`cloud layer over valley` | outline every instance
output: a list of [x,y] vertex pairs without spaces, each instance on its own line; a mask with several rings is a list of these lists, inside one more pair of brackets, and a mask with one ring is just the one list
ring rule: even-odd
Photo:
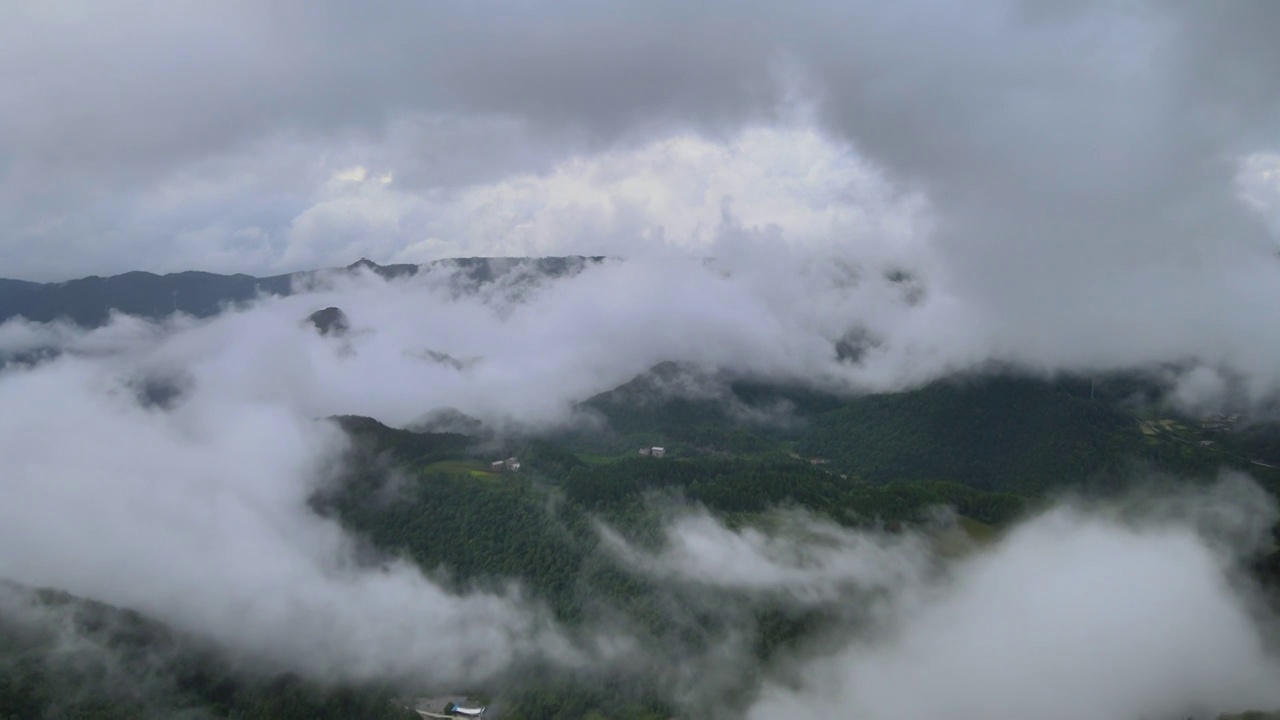
[[[673,357],[767,374],[806,372],[801,341],[828,313],[801,311],[795,289],[744,273],[724,278],[715,264],[607,262],[554,282],[501,282],[461,293],[448,271],[388,283],[368,272],[336,275],[310,293],[272,299],[204,321],[178,317],[157,325],[122,317],[95,331],[11,323],[3,327],[6,349],[58,346],[57,357],[0,371],[0,406],[23,409],[0,418],[0,452],[7,459],[0,528],[0,575],[144,610],[187,630],[211,636],[245,658],[326,677],[472,682],[529,659],[569,668],[631,668],[689,707],[704,707],[726,668],[770,678],[751,713],[766,718],[787,707],[888,718],[936,716],[1018,718],[1046,704],[1100,717],[1280,704],[1265,629],[1273,625],[1235,572],[1237,559],[1261,547],[1274,515],[1270,501],[1245,481],[1141,505],[1137,514],[1068,503],[1015,529],[994,548],[940,567],[922,537],[855,532],[799,513],[782,514],[760,529],[731,528],[695,511],[674,514],[658,550],[641,549],[607,530],[605,546],[630,571],[675,588],[673,598],[728,617],[756,597],[821,613],[835,628],[825,641],[761,672],[747,652],[751,629],[712,638],[709,650],[672,657],[669,648],[638,645],[626,625],[563,629],[520,590],[457,593],[402,561],[371,568],[358,562],[355,542],[335,523],[312,514],[306,499],[332,475],[344,440],[319,417],[338,412],[366,413],[400,424],[435,406],[452,405],[491,421],[553,422],[568,418],[568,400],[614,384],[660,358]],[[806,285],[811,299],[855,305],[859,292],[900,293],[900,284],[873,278],[861,285]],[[329,302],[341,302],[352,323],[347,335],[323,336],[300,319]],[[161,405],[143,402],[147,378],[177,391]],[[827,360],[813,350],[813,375],[841,369],[827,345]],[[712,302],[690,303],[687,293],[721,282]],[[619,312],[667,306],[667,321],[643,311],[615,326]],[[433,359],[428,350],[481,360],[461,367]],[[623,290],[646,295],[643,304],[619,299]],[[881,305],[914,311],[901,299]]]
[[307,499],[337,468],[345,439],[337,430],[287,405],[200,380],[169,413],[143,407],[118,366],[99,359],[65,356],[32,371],[8,374],[0,382],[0,404],[23,412],[6,412],[0,424],[0,452],[7,458],[0,524],[0,576],[32,585],[49,586],[141,611],[229,647],[252,666],[291,669],[320,677],[350,679],[382,678],[455,681],[488,677],[522,656],[553,657],[573,663],[573,650],[535,606],[521,600],[518,593],[454,595],[403,561],[370,566],[357,560],[355,543],[333,521],[319,518],[309,510]]

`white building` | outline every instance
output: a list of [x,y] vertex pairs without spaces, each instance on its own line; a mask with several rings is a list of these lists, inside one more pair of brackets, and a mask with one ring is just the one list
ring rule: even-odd
[[483,716],[487,707],[476,705],[463,696],[440,696],[417,698],[413,702],[412,707],[420,717],[436,720],[454,720],[458,718],[479,718]]

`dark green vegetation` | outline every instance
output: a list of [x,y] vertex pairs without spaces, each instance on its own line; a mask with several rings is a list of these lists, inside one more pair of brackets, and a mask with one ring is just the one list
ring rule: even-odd
[[[569,674],[533,661],[482,689],[506,718],[668,718],[677,710],[668,703],[680,696],[682,713],[742,708],[751,701],[761,668],[849,623],[846,601],[797,606],[780,593],[731,591],[696,582],[657,578],[621,560],[599,531],[604,523],[638,549],[661,550],[664,526],[693,502],[732,526],[773,527],[775,509],[798,508],[844,525],[890,532],[931,519],[936,506],[952,507],[961,517],[939,546],[987,539],[1055,493],[1072,489],[1119,490],[1136,469],[1155,469],[1183,478],[1209,478],[1221,467],[1246,467],[1273,489],[1277,471],[1251,463],[1278,445],[1262,425],[1223,432],[1161,408],[1140,378],[1044,381],[1007,376],[941,381],[907,393],[844,398],[800,388],[709,375],[666,363],[634,381],[582,403],[582,412],[599,422],[588,429],[550,436],[501,438],[455,410],[426,415],[420,427],[457,428],[465,432],[413,432],[391,428],[369,418],[346,416],[333,419],[354,440],[340,481],[327,486],[311,500],[316,512],[333,517],[367,542],[369,562],[402,555],[457,591],[499,589],[515,578],[528,598],[575,632],[604,627],[627,633],[645,647],[650,667]],[[320,717],[359,716],[394,716],[391,689],[321,689],[300,681],[237,673],[211,652],[177,650],[172,636],[154,629],[140,635],[103,633],[83,631],[116,654],[144,656],[162,670],[143,683],[128,681],[100,687],[75,665],[59,664],[41,644],[7,644],[2,717],[137,717],[146,707],[198,708],[212,717]],[[730,637],[742,639],[742,650],[708,663],[720,671],[688,688],[671,669],[714,653]],[[1257,560],[1259,577],[1280,580],[1280,554]],[[515,455],[521,460],[519,472],[491,471],[489,462]],[[663,458],[639,455],[640,447],[665,446]],[[68,697],[93,702],[67,714]],[[131,615],[138,627],[155,627]]]
[[1122,470],[1124,464],[1145,450],[1142,436],[1132,415],[1109,406],[1070,396],[1042,383],[1022,379],[1000,378],[972,383],[937,382],[915,392],[871,396],[815,418],[796,446],[801,453],[830,459],[834,466],[854,471],[869,480],[882,481],[897,478],[946,478],[972,486],[1025,492],[1084,482],[1093,477]]
[[[612,432],[511,440],[504,445],[480,442],[458,434],[413,433],[386,427],[368,418],[340,417],[339,422],[356,441],[346,482],[315,498],[316,510],[336,517],[384,551],[405,555],[461,590],[491,588],[514,576],[567,627],[621,626],[673,665],[705,653],[734,633],[750,637],[751,655],[729,680],[707,680],[696,703],[741,708],[750,698],[753,669],[814,636],[841,616],[839,607],[794,608],[777,596],[748,597],[703,586],[661,582],[627,566],[602,545],[597,523],[603,520],[642,547],[657,548],[665,521],[692,501],[736,524],[761,522],[774,507],[801,507],[852,525],[894,527],[923,518],[930,507],[949,506],[984,523],[1004,524],[1024,511],[1027,498],[940,480],[871,483],[792,456],[776,433],[795,434],[786,422],[760,428],[737,419],[713,397],[695,401],[677,397],[663,399],[630,416],[623,430],[652,442],[691,437],[704,444],[674,445],[666,458],[640,457],[631,438]],[[547,671],[520,669],[494,689],[510,717],[668,717],[671,710],[654,696],[655,688],[627,677],[572,678]],[[839,407],[839,400],[743,383],[737,389],[757,407],[802,407],[807,412]],[[518,473],[477,474],[466,462],[515,455],[523,465]],[[737,455],[717,440],[740,432],[748,437]],[[633,393],[650,381],[644,377],[619,393]],[[616,403],[615,397],[593,399],[594,408]]]
[[[759,458],[778,456],[801,457],[832,473],[879,484],[897,481],[946,481],[998,492],[1036,496],[1060,488],[1108,489],[1134,474],[1135,468],[1184,475],[1208,475],[1225,466],[1250,470],[1265,483],[1280,481],[1280,472],[1251,462],[1280,460],[1280,426],[1259,425],[1224,434],[1202,428],[1198,419],[1181,417],[1157,404],[1163,387],[1136,374],[1049,381],[1007,374],[948,378],[912,391],[841,398],[807,389],[718,377],[668,363],[620,387],[583,402],[583,412],[603,419],[607,430],[566,435],[558,440],[587,452],[633,455],[644,445],[663,445],[675,456]],[[1144,432],[1141,421],[1175,421]]]
[[1229,445],[1235,448],[1237,452],[1247,457],[1273,465],[1280,466],[1280,423],[1272,422],[1251,425],[1244,428],[1229,439]]
[[663,363],[624,385],[586,400],[579,406],[585,416],[601,420],[602,430],[584,430],[557,438],[565,444],[590,451],[634,455],[639,447],[655,445],[670,446],[683,454],[749,455],[778,450],[778,441],[794,438],[804,428],[804,418],[843,406],[839,398],[799,386],[790,386],[721,377],[673,363]]
[[259,278],[243,274],[223,275],[201,272],[189,272],[161,275],[144,272],[131,272],[106,278],[93,276],[57,283],[38,283],[0,278],[0,323],[18,316],[38,323],[64,319],[85,327],[98,327],[108,320],[111,311],[152,319],[162,318],[176,311],[200,317],[209,317],[228,307],[254,300],[261,295],[290,295],[295,285],[304,285],[321,277],[323,273],[368,269],[387,279],[407,277],[439,267],[456,268],[458,282],[481,285],[509,272],[526,272],[539,277],[555,277],[574,273],[590,262],[599,262],[604,258],[553,257],[529,259],[464,258],[440,261],[422,266],[408,264],[381,266],[363,259],[341,270],[310,271]]
[[[675,658],[697,656],[731,627],[751,634],[752,663],[743,668],[739,681],[708,688],[704,702],[724,708],[750,700],[752,669],[823,633],[840,614],[833,607],[798,611],[771,597],[752,598],[659,582],[622,565],[602,547],[595,522],[604,521],[644,547],[657,548],[663,523],[691,501],[736,524],[761,524],[773,508],[800,507],[850,526],[896,528],[923,520],[934,506],[954,507],[968,536],[984,539],[1057,492],[1073,489],[1119,491],[1138,470],[1158,470],[1183,478],[1208,479],[1222,467],[1247,467],[1274,488],[1274,470],[1251,465],[1239,435],[1204,431],[1195,419],[1169,416],[1157,406],[1127,404],[1147,389],[1128,377],[1094,387],[1071,380],[1051,382],[1004,376],[935,383],[912,392],[843,399],[797,388],[721,379],[667,363],[625,385],[586,401],[582,409],[604,423],[571,433],[512,441],[499,448],[460,444],[459,436],[406,433],[360,419],[361,454],[379,446],[414,472],[392,479],[375,471],[359,474],[317,504],[381,548],[407,555],[426,568],[444,568],[449,581],[463,588],[484,588],[512,576],[571,628],[623,617],[637,636]],[[500,687],[500,697],[513,717],[660,716],[669,709],[623,678],[515,674]],[[523,471],[480,479],[464,465],[442,463],[441,447],[454,443],[455,459],[520,455]],[[1274,575],[1278,555],[1259,560],[1259,575]],[[641,456],[640,447],[665,446],[665,458]]]
[[48,590],[37,591],[5,583],[0,588],[0,719],[119,720],[139,718],[226,718],[272,720],[344,720],[355,717],[377,720],[408,720],[418,716],[390,704],[386,688],[325,688],[292,676],[252,674],[237,669],[198,640],[178,634],[138,614]]

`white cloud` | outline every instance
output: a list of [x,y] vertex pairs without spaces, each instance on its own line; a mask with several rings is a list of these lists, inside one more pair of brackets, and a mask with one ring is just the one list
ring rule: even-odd
[[368,175],[368,169],[362,166],[353,166],[353,167],[338,171],[333,176],[333,180],[340,182],[350,182],[359,183],[365,181]]
[[1239,164],[1239,168],[1236,178],[1237,190],[1242,201],[1262,215],[1276,232],[1280,235],[1280,154],[1261,152],[1246,155]]
[[[766,691],[747,717],[765,718],[788,714],[893,720],[919,718],[1015,720],[1031,716],[1123,720],[1142,717],[1213,717],[1219,712],[1280,706],[1280,690],[1273,681],[1280,666],[1267,650],[1249,597],[1230,576],[1230,555],[1221,554],[1184,520],[1119,522],[1112,516],[1060,507],[1019,527],[994,548],[957,563],[944,578],[898,585],[871,632],[862,632],[839,651],[800,665],[791,684],[777,684]],[[1252,509],[1237,502],[1228,517],[1246,522]]]
[[[392,678],[449,683],[479,680],[502,670],[518,657],[539,657],[573,663],[576,652],[545,616],[515,593],[452,595],[406,562],[394,561],[380,567],[359,567],[351,540],[334,521],[315,516],[306,505],[310,493],[332,473],[344,443],[337,432],[284,401],[268,384],[289,381],[280,359],[253,351],[251,365],[237,365],[241,353],[200,362],[186,352],[208,346],[163,340],[148,369],[119,349],[150,345],[134,328],[116,325],[80,347],[118,343],[114,354],[65,356],[34,369],[0,374],[0,406],[27,409],[0,418],[0,450],[7,459],[0,521],[0,576],[33,585],[50,586],[145,612],[185,630],[203,634],[256,662],[327,678]],[[195,373],[183,402],[168,414],[143,408],[126,382],[147,369]],[[225,374],[239,370],[257,379],[248,383]]]
[[852,602],[857,592],[879,592],[926,580],[932,551],[927,539],[916,535],[893,535],[853,531],[823,519],[795,511],[775,513],[767,519],[768,530],[749,527],[732,530],[704,511],[683,512],[665,525],[665,546],[655,555],[630,545],[620,534],[604,525],[599,528],[606,546],[627,565],[659,579],[737,591],[775,594],[805,604]]
[[[941,560],[929,550],[930,537],[910,530],[901,535],[853,530],[796,511],[761,519],[758,527],[730,527],[702,511],[690,508],[668,514],[659,548],[646,550],[603,528],[605,543],[633,570],[689,590],[708,589],[726,613],[743,597],[784,599],[820,612],[828,624],[817,636],[773,659],[745,717],[758,718],[798,715],[878,719],[937,718],[1016,720],[1030,716],[1122,720],[1145,717],[1217,717],[1217,713],[1280,706],[1280,691],[1274,683],[1280,660],[1267,644],[1278,618],[1258,604],[1254,586],[1240,574],[1240,561],[1270,546],[1276,504],[1264,491],[1243,476],[1231,476],[1208,488],[1150,491],[1101,502],[1062,501],[1013,527],[995,542],[959,559]],[[690,660],[692,714],[705,713],[708,693],[697,697],[696,689],[721,681],[723,673],[745,676],[740,637],[720,638],[725,654]]]
[[838,244],[888,245],[918,242],[925,225],[924,200],[917,195],[898,196],[882,175],[850,146],[826,136],[809,126],[772,127],[754,126],[721,141],[690,134],[675,135],[642,146],[573,159],[542,175],[523,175],[466,190],[458,199],[461,228],[457,248],[482,248],[499,255],[539,255],[609,251],[633,256],[676,251],[706,254],[717,241],[727,213],[746,228],[775,228],[788,243],[808,247]]

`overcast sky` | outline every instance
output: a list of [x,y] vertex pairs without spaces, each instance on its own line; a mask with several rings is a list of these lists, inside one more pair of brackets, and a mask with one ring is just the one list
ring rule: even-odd
[[[7,3],[0,16],[0,277],[53,280],[131,270],[278,273],[354,262],[423,262],[444,257],[609,254],[645,263],[601,292],[669,326],[664,300],[682,297],[681,309],[726,302],[725,288],[708,275],[672,287],[677,257],[716,256],[746,280],[752,296],[734,322],[771,329],[821,326],[819,356],[846,333],[865,334],[882,349],[862,387],[897,387],[994,359],[1037,371],[1089,372],[1170,362],[1204,366],[1178,389],[1189,407],[1236,392],[1258,400],[1280,393],[1280,329],[1273,321],[1280,285],[1280,42],[1280,4],[1268,0],[1171,3],[908,0],[904,2],[532,2],[171,2],[63,2]],[[908,270],[921,291],[907,314],[849,286],[893,270]],[[759,323],[761,303],[789,318],[808,313],[812,322]],[[574,306],[561,320],[580,323],[585,306]]]
[[350,262],[363,255],[385,263],[464,255],[708,253],[726,211],[746,226],[773,227],[787,242],[828,247],[928,241],[958,281],[989,285],[988,273],[1053,263],[1064,271],[1108,265],[1126,272],[1148,257],[1193,266],[1208,255],[1273,249],[1280,207],[1276,153],[1280,139],[1280,5],[1264,0],[1225,3],[955,2],[578,2],[237,2],[21,0],[0,7],[0,276],[48,280],[137,269],[267,273]]

